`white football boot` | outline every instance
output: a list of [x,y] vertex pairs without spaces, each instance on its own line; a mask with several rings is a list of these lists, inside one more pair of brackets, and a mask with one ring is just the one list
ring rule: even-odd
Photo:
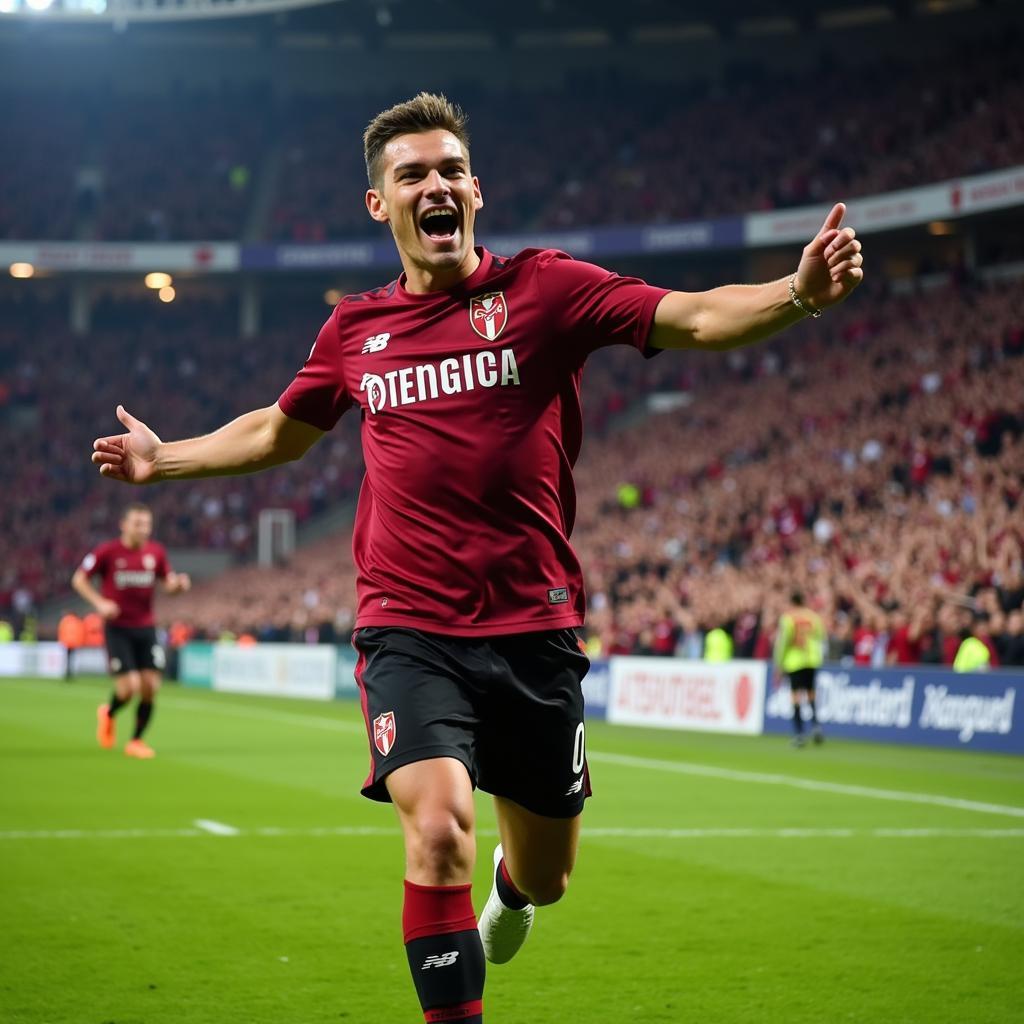
[[[511,909],[504,905],[499,896],[495,880],[478,922],[479,933],[486,958],[491,963],[502,964],[511,960],[525,942],[533,924],[535,908],[530,903],[521,909]],[[503,854],[500,843],[495,849],[493,857],[495,879]]]

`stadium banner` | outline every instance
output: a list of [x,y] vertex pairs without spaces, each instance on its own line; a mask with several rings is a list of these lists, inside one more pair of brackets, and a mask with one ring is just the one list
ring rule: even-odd
[[958,214],[966,215],[1024,204],[1024,166],[973,177],[954,183],[955,187],[951,199]]
[[761,734],[763,726],[764,698],[767,681],[767,664],[761,661],[742,660],[720,663],[657,657],[612,657],[610,661],[610,685],[607,707],[607,720],[617,724],[744,734]]
[[606,658],[596,658],[591,660],[591,667],[584,679],[582,685],[585,703],[585,714],[587,718],[607,719],[610,685],[610,660]]
[[212,687],[214,670],[214,644],[206,642],[190,642],[179,648],[178,673],[178,682],[186,686],[206,688]]
[[[521,234],[482,235],[482,242],[493,252],[511,255],[527,248],[551,248],[565,251],[578,258],[693,252],[741,247],[744,235],[744,221],[740,216],[722,219],[650,226],[626,226]],[[397,254],[392,241],[388,240],[344,243],[272,244],[242,246],[241,253],[241,269],[266,270],[389,269],[398,267]]]
[[[1024,166],[1007,170],[848,201],[847,222],[856,226],[858,233],[889,230],[992,210],[1024,205]],[[818,231],[832,205],[825,204],[748,215],[745,219],[744,241],[749,247],[804,242]]]
[[61,679],[65,677],[67,668],[67,650],[62,644],[46,641],[31,643],[15,641],[0,644],[0,677],[24,677],[54,679]]
[[0,243],[0,264],[28,262],[38,270],[105,272],[141,272],[160,271],[229,272],[238,270],[240,265],[240,246],[236,243],[218,242],[158,243],[82,242],[30,242],[10,241]]
[[109,674],[109,668],[107,652],[105,647],[80,647],[70,652],[69,656],[70,662],[70,675],[75,676],[84,676],[105,675]]
[[[956,673],[952,671],[909,666],[877,669],[828,665],[818,671],[816,679],[816,711],[827,736],[896,743],[1024,754],[1024,714],[1019,707],[1018,690],[1024,690],[1024,673]],[[792,727],[792,705],[788,682],[768,692],[765,704],[764,727],[766,733],[788,733]]]
[[269,696],[330,700],[334,698],[337,669],[337,649],[330,645],[264,643],[247,646],[219,643],[213,647],[213,690]]
[[335,696],[339,698],[349,698],[359,695],[359,690],[354,674],[357,661],[357,655],[352,645],[339,645],[336,649],[337,660],[336,661]]
[[398,266],[398,255],[390,238],[386,241],[329,242],[296,244],[262,244],[241,246],[240,263],[242,269],[296,271],[331,269],[354,269]]

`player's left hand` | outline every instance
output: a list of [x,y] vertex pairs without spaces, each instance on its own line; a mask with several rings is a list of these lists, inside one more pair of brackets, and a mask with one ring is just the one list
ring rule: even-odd
[[190,576],[186,573],[175,573],[168,579],[170,592],[187,592],[191,587],[191,581]]
[[794,282],[797,295],[805,304],[817,309],[823,309],[843,301],[864,280],[862,246],[852,227],[841,227],[846,210],[845,204],[837,203],[828,214],[820,231],[804,249]]

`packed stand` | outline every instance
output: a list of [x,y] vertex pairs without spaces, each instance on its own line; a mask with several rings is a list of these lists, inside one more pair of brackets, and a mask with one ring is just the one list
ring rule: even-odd
[[[721,84],[672,87],[590,74],[555,94],[498,95],[452,89],[469,110],[475,170],[481,180],[486,204],[478,220],[480,233],[678,221],[780,208],[873,194],[1024,163],[1024,70],[1019,59],[1020,39],[1008,38],[958,54],[956,76],[947,72],[952,59],[890,62],[854,68],[834,66],[797,77],[744,68]],[[297,100],[288,118],[285,167],[268,231],[274,239],[306,242],[349,236],[380,236],[364,208],[365,173],[359,140],[366,121],[396,96],[381,97],[340,111],[335,101]]]
[[826,618],[833,656],[861,663],[952,662],[965,630],[973,630],[991,648],[992,664],[1024,664],[1024,326],[1024,293],[1017,282],[1011,286],[958,288],[887,300],[864,297],[770,348],[739,351],[725,357],[733,378],[700,394],[686,411],[652,420],[590,449],[578,472],[581,513],[574,538],[588,572],[593,646],[607,653],[699,654],[706,632],[719,625],[731,632],[737,656],[766,657],[791,591],[799,588]]
[[76,224],[79,216],[88,213],[88,198],[77,198],[79,185],[77,168],[85,163],[87,152],[87,130],[80,117],[63,103],[35,98],[7,97],[0,106],[0,135],[3,139],[3,158],[0,162],[0,240],[21,239],[73,239],[76,235]]
[[241,237],[252,201],[256,175],[270,138],[268,118],[251,114],[262,107],[261,97],[204,97],[119,101],[103,109],[93,125],[101,158],[96,181],[97,216],[90,236],[100,240],[184,241],[236,240]]
[[[591,379],[627,405],[630,384],[609,385],[623,356],[665,376],[645,384],[652,389],[688,388],[694,401],[682,409],[588,441],[578,467],[579,515],[573,539],[585,568],[589,596],[588,635],[593,652],[701,656],[706,632],[721,625],[731,634],[736,656],[769,656],[777,620],[796,588],[826,617],[832,656],[866,664],[918,662],[950,664],[966,630],[990,646],[994,666],[1024,664],[1024,292],[1014,285],[957,287],[892,298],[869,286],[862,299],[769,345],[723,354],[667,353],[645,364],[632,353],[599,352],[584,379],[584,406],[589,405]],[[299,556],[289,569],[245,569],[196,588],[190,620],[213,637],[223,630],[304,642],[346,636],[355,604],[349,535],[344,533]]]
[[[486,204],[479,221],[481,234],[708,218],[872,194],[1024,163],[1024,72],[1019,35],[1010,34],[938,59],[886,61],[852,67],[835,64],[794,76],[745,66],[713,84],[626,81],[607,71],[569,77],[557,94],[488,92],[466,83],[448,89],[470,112],[475,170],[482,180]],[[101,240],[239,240],[252,214],[261,176],[272,165],[278,170],[262,233],[274,241],[316,242],[333,239],[386,237],[365,213],[361,134],[369,118],[400,97],[391,92],[351,99],[298,97],[278,100],[259,91],[142,99],[75,97],[62,102],[13,98],[0,112],[9,158],[0,169],[0,238],[93,238]]]
[[306,329],[280,327],[254,339],[238,339],[233,304],[179,300],[171,307],[152,308],[152,302],[108,302],[95,309],[95,328],[86,342],[69,334],[61,307],[20,302],[0,324],[0,411],[9,443],[32,457],[6,459],[0,470],[0,530],[7,542],[0,565],[0,608],[22,613],[67,590],[70,573],[96,541],[115,535],[121,507],[131,498],[142,498],[154,508],[157,538],[167,546],[225,550],[241,557],[254,554],[257,513],[263,507],[291,508],[300,524],[354,493],[362,471],[355,421],[342,425],[300,461],[266,474],[160,485],[135,493],[101,480],[89,460],[93,438],[122,431],[114,412],[120,402],[164,437],[178,438],[209,431],[243,412],[273,403],[305,359],[322,307],[307,312]]

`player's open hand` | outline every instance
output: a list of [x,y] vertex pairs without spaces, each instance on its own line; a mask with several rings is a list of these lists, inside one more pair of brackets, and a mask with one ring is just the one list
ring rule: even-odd
[[805,248],[797,271],[795,283],[796,292],[800,300],[818,310],[841,302],[862,282],[864,275],[862,246],[852,227],[841,227],[846,210],[845,204],[837,203],[831,210],[818,234]]
[[94,442],[93,463],[98,466],[101,476],[133,484],[153,483],[156,478],[156,457],[161,442],[159,437],[145,424],[128,413],[120,404],[116,411],[118,418],[127,429],[127,433],[98,439]]

